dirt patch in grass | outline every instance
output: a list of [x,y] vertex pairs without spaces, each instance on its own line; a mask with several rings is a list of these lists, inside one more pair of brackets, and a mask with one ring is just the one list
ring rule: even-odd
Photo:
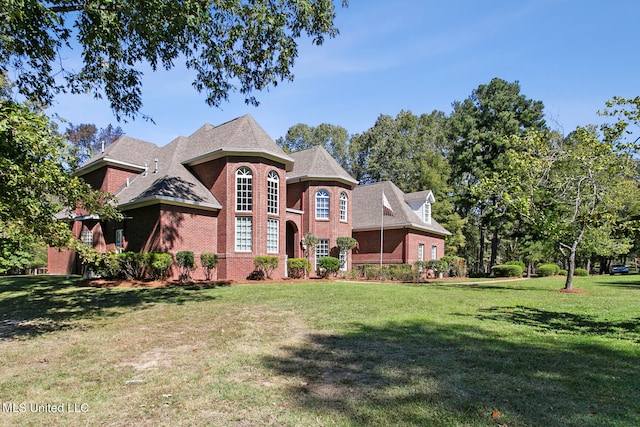
[[586,291],[579,289],[566,289],[562,288],[564,289],[560,289],[556,291],[562,293],[577,294],[583,294],[587,293]]
[[104,288],[116,288],[120,287],[127,288],[158,288],[181,287],[209,288],[221,286],[229,286],[233,284],[233,281],[228,280],[224,281],[220,280],[221,281],[182,281],[184,282],[169,280],[155,280],[105,279],[90,279],[77,283],[81,286]]

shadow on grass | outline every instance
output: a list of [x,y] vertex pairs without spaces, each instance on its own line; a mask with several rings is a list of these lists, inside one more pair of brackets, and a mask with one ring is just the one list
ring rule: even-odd
[[82,286],[81,279],[66,279],[62,276],[16,276],[0,278],[0,340],[23,336],[35,335],[70,328],[79,320],[102,316],[111,316],[121,314],[123,309],[138,309],[157,303],[180,304],[192,301],[203,301],[215,299],[211,294],[200,292],[196,289],[189,289],[177,286],[162,288],[125,288],[91,287]]
[[520,337],[511,341],[503,339],[490,332],[464,325],[442,325],[417,322],[404,322],[379,326],[359,325],[353,332],[340,335],[310,335],[306,343],[286,348],[283,356],[264,358],[264,364],[275,373],[289,377],[289,393],[292,401],[308,410],[324,414],[328,412],[352,425],[417,425],[440,426],[462,425],[469,426],[523,425],[568,426],[640,426],[640,405],[636,397],[640,392],[640,383],[637,379],[639,359],[638,351],[627,353],[578,340],[567,343],[560,341],[527,341]]
[[475,316],[481,320],[487,320],[504,321],[515,324],[528,326],[538,331],[553,333],[564,333],[606,337],[630,340],[640,343],[640,317],[630,319],[623,321],[597,320],[592,316],[573,313],[551,311],[518,305],[510,307],[496,307],[480,310],[481,314]]

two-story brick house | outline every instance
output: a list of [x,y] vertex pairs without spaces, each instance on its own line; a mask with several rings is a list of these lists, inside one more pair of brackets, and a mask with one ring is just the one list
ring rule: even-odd
[[[76,236],[84,242],[100,251],[168,252],[173,254],[183,250],[193,251],[198,260],[201,253],[210,252],[218,254],[217,279],[244,279],[254,270],[253,259],[259,255],[276,255],[280,261],[274,277],[284,277],[286,258],[305,256],[299,242],[308,231],[320,239],[315,249],[315,262],[319,257],[331,254],[338,237],[352,236],[358,203],[354,203],[354,191],[358,184],[321,146],[291,154],[285,154],[250,116],[244,116],[218,126],[205,125],[188,137],[182,136],[163,146],[125,136],[112,143],[102,152],[88,160],[75,172],[95,188],[103,189],[115,195],[125,218],[121,221],[104,220],[88,212],[76,211],[74,218],[68,218]],[[81,273],[81,266],[76,254],[71,251],[49,248],[49,272],[53,274]],[[351,253],[345,258],[347,269],[352,266]],[[203,273],[196,270],[194,277],[201,278]],[[365,245],[358,253],[362,254],[367,250]]]

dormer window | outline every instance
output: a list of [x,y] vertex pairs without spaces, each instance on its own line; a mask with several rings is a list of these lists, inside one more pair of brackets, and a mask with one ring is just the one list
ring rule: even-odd
[[431,204],[436,201],[435,200],[432,193],[428,192],[427,196],[424,203],[422,210],[423,218],[422,218],[425,223],[430,224],[431,224],[432,213]]
[[431,223],[431,203],[427,200],[424,205],[423,208],[423,221],[426,223]]

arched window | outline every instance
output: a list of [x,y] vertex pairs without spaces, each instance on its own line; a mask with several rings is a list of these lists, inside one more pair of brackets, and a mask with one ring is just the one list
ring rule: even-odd
[[321,189],[316,192],[316,219],[329,219],[330,205],[330,201],[329,194],[327,190]]
[[250,169],[246,167],[240,167],[236,173],[236,210],[241,211],[248,212],[252,211],[252,173]]
[[347,209],[348,203],[347,205],[348,199],[347,195],[345,192],[341,192],[340,197],[340,221],[344,222],[348,221],[348,213]]
[[279,214],[279,177],[276,171],[269,171],[267,178],[267,212],[270,214]]

